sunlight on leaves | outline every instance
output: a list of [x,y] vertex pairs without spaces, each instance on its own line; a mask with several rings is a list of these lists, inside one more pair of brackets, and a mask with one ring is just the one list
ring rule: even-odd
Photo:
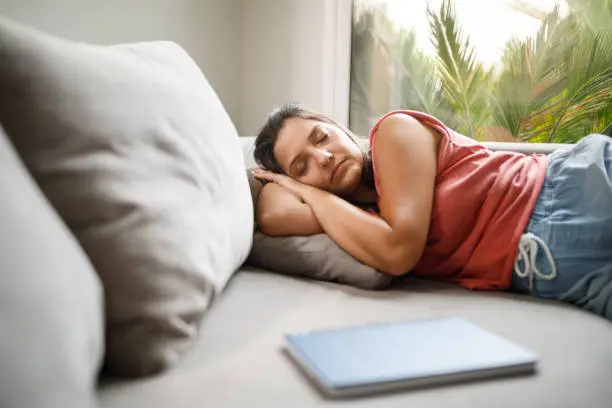
[[612,124],[612,0],[582,1],[569,1],[569,12],[560,13],[558,6],[547,14],[531,8],[526,1],[510,0],[516,9],[521,9],[541,21],[539,31],[532,37],[511,39],[506,43],[504,55],[495,67],[486,70],[480,61],[477,51],[458,20],[451,0],[444,0],[438,9],[428,8],[426,13],[431,41],[435,48],[435,56],[426,55],[417,45],[415,31],[408,27],[397,27],[389,17],[382,1],[371,7],[357,9],[354,15],[351,69],[351,126],[358,132],[365,133],[377,117],[391,109],[411,109],[424,111],[437,117],[460,133],[482,140],[545,142],[574,142],[590,133],[602,132]]

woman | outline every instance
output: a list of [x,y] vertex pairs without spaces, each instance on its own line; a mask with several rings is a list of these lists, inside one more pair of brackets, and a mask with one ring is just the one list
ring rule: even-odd
[[[589,135],[574,146],[559,150],[549,156],[490,151],[472,139],[454,132],[432,116],[416,111],[392,111],[378,121],[370,133],[370,149],[365,149],[350,131],[329,118],[293,105],[286,105],[271,113],[255,142],[255,159],[264,168],[253,170],[255,177],[271,182],[262,189],[257,211],[260,229],[268,235],[306,235],[324,232],[355,258],[383,272],[397,276],[409,273],[423,277],[458,283],[469,289],[494,290],[513,290],[573,303],[612,320],[612,138],[602,135]],[[372,204],[377,211],[362,210]]]

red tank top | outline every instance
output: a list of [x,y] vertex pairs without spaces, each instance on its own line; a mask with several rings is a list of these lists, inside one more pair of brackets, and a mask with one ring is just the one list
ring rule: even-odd
[[[438,131],[441,136],[438,156],[433,207],[426,246],[420,260],[412,271],[413,275],[461,284],[468,289],[507,289],[510,285],[512,271],[519,239],[526,227],[545,178],[547,158],[543,155],[528,155],[512,152],[493,152],[474,140],[453,131],[437,119],[427,114],[414,111],[392,111],[383,116],[370,131],[370,143],[374,159],[376,130],[382,120],[392,114],[407,114]],[[380,195],[375,162],[373,161],[374,177],[377,191]]]

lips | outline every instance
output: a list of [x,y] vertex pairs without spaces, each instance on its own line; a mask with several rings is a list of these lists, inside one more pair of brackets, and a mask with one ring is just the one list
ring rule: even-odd
[[332,172],[331,177],[331,181],[334,182],[337,175],[341,172],[342,168],[346,161],[347,160],[342,160],[336,165]]

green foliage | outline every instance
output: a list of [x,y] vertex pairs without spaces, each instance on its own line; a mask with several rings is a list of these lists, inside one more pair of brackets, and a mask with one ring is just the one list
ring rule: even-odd
[[556,114],[556,119],[550,128],[544,128],[548,133],[548,140],[575,141],[576,137],[587,132],[603,130],[598,122],[607,115],[609,120],[609,112],[612,101],[612,33],[601,31],[595,34],[588,31],[582,33],[576,48],[570,52],[566,62],[558,67],[564,79],[565,87],[562,92],[563,99]]
[[372,108],[369,103],[368,91],[371,83],[371,57],[372,51],[375,46],[373,34],[375,32],[373,21],[375,17],[374,13],[370,12],[365,12],[360,15],[354,14],[353,19],[353,27],[351,49],[351,83],[350,100],[351,110],[350,121],[354,128],[368,127],[367,120]]
[[457,123],[455,127],[458,132],[475,135],[478,129],[484,125],[489,119],[488,97],[491,78],[490,73],[485,71],[477,59],[476,52],[458,24],[453,9],[449,0],[444,0],[437,14],[429,8],[427,13],[430,25],[432,41],[437,50],[437,69],[444,95],[448,104],[454,111]]
[[435,113],[442,119],[450,119],[451,108],[446,105],[442,106],[446,102],[443,96],[439,80],[437,76],[432,74],[436,67],[436,61],[419,52],[416,48],[416,36],[413,30],[409,31],[404,30],[400,35],[400,54],[399,67],[402,71],[401,96],[403,108]]
[[[392,74],[385,78],[398,94],[397,107],[424,111],[436,116],[459,132],[478,138],[490,139],[500,128],[508,138],[533,142],[574,142],[592,132],[603,132],[612,122],[612,0],[570,0],[571,13],[561,17],[558,7],[544,17],[536,37],[509,41],[498,71],[486,71],[478,60],[476,52],[457,20],[450,0],[445,0],[439,10],[428,9],[427,13],[430,29],[430,37],[437,54],[434,59],[424,55],[416,46],[416,37],[413,31],[394,27],[387,17],[383,8],[371,8],[354,19],[352,90],[351,111],[368,100],[368,91],[360,83],[372,80],[372,51],[377,48],[387,59]],[[372,113],[372,106],[362,107],[362,111]]]

